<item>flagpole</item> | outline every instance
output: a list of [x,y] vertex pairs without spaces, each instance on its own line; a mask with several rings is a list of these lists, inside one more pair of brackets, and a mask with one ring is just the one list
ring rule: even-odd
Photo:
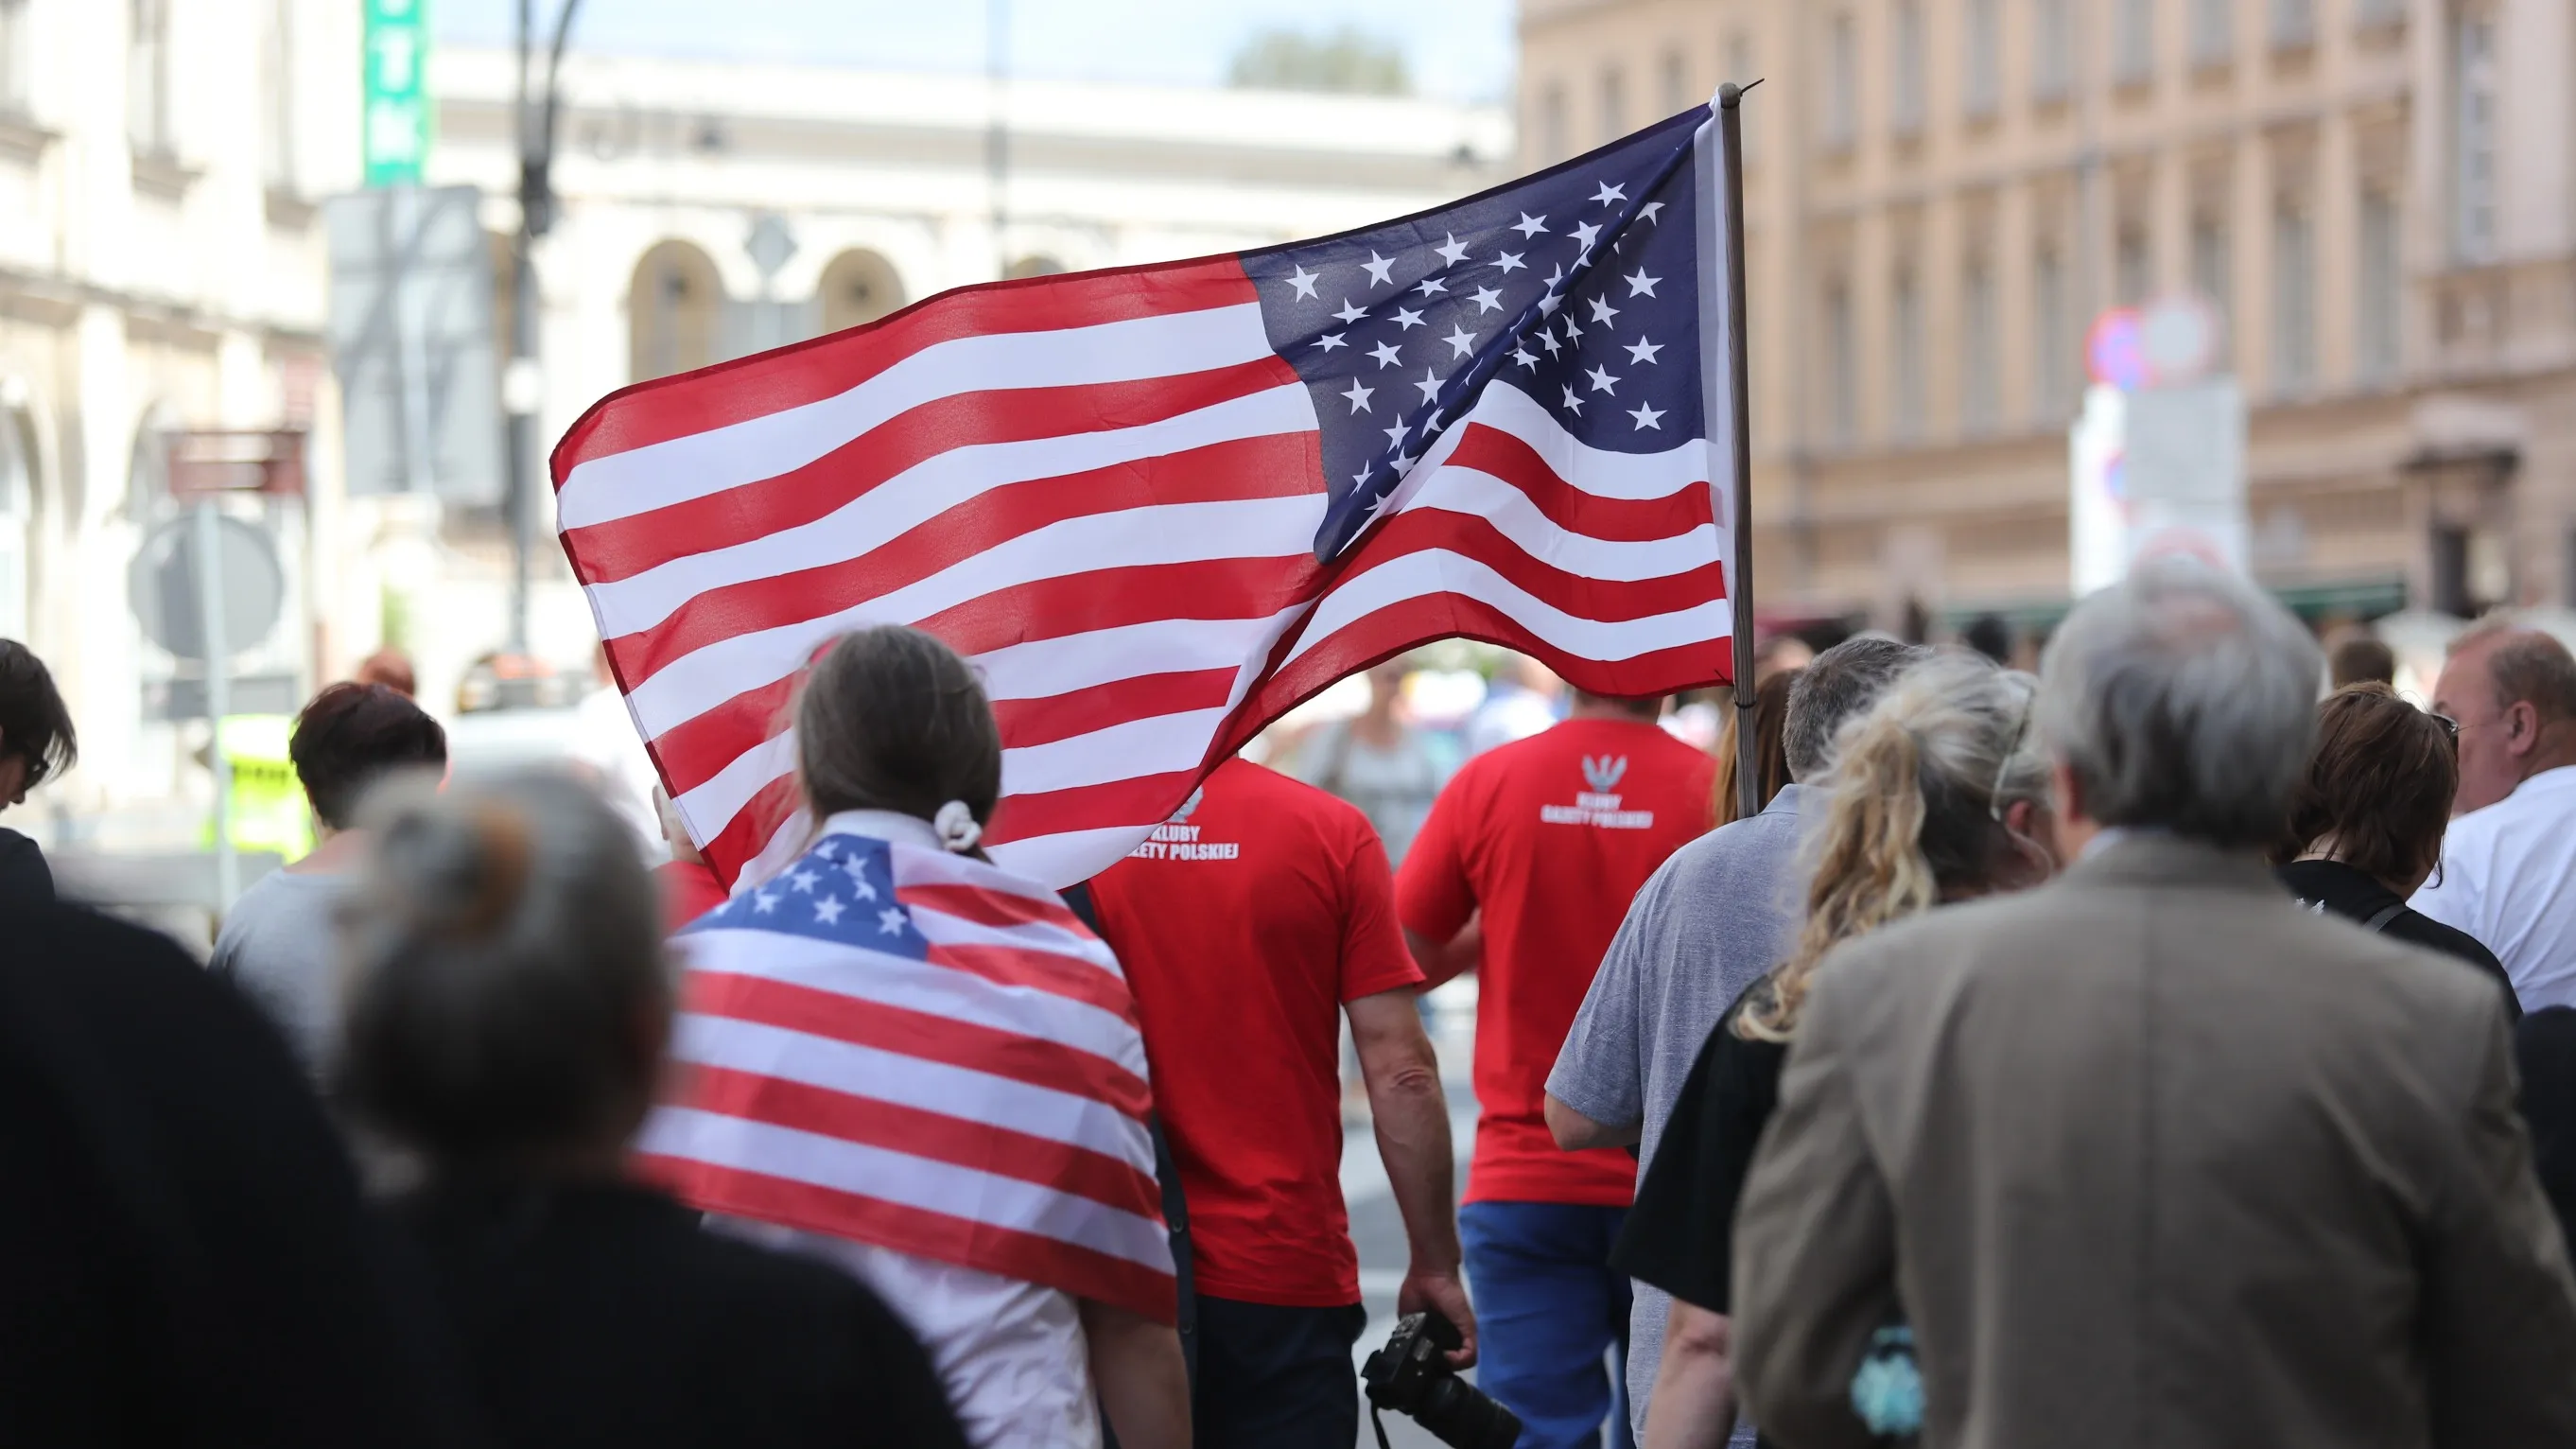
[[1727,319],[1727,343],[1730,380],[1731,505],[1728,512],[1732,535],[1732,567],[1726,581],[1730,610],[1736,720],[1736,775],[1738,818],[1749,818],[1761,809],[1755,718],[1754,631],[1750,505],[1749,387],[1740,105],[1745,88],[1730,82],[1718,87],[1716,107],[1724,164]]

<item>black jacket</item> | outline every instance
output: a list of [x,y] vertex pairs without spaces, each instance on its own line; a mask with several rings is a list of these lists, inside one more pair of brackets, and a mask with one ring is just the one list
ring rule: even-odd
[[2518,1021],[2522,1013],[2508,973],[2489,949],[2470,935],[2416,912],[2385,885],[2353,867],[2332,861],[2300,861],[2276,868],[2276,878],[2301,901],[2324,911],[2364,923],[2386,916],[2377,929],[2389,937],[2462,960],[2493,978],[2504,992],[2509,1018]]

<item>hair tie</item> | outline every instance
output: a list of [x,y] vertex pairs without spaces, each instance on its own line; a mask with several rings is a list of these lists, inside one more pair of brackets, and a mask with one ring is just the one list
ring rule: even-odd
[[931,823],[944,849],[953,854],[972,851],[980,839],[981,828],[969,806],[961,800],[950,800],[939,808]]

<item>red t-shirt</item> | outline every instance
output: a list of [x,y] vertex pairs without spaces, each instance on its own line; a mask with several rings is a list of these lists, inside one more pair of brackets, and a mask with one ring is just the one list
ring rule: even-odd
[[1218,767],[1192,802],[1132,855],[1090,882],[1100,931],[1119,957],[1139,1009],[1157,1104],[1189,1207],[1197,1289],[1215,1297],[1276,1306],[1327,1307],[1359,1302],[1357,1261],[1340,1187],[1339,1008],[1348,1001],[1421,982],[1394,919],[1391,873],[1383,847],[1361,811],[1319,790],[1239,759]]
[[1448,941],[1481,909],[1482,948],[1474,1084],[1481,1112],[1466,1199],[1625,1206],[1632,1198],[1636,1162],[1623,1148],[1567,1153],[1556,1146],[1542,1116],[1544,1084],[1586,993],[1634,895],[1666,858],[1712,825],[1713,759],[1647,721],[1576,719],[1474,758],[1447,784],[1407,856],[1396,889],[1403,926],[1432,941]]

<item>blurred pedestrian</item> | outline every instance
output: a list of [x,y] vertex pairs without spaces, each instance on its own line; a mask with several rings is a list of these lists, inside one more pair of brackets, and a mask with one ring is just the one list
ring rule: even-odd
[[2459,787],[2438,874],[2412,898],[2412,908],[2481,942],[2504,964],[2525,1010],[2576,1003],[2576,660],[2554,636],[2498,622],[2475,628],[2452,641],[2435,693],[2434,709],[2457,723]]
[[659,788],[658,776],[615,677],[606,644],[600,644],[594,653],[593,686],[574,707],[573,757],[594,774],[603,797],[626,823],[636,843],[649,859],[661,859],[665,833],[654,802]]
[[2374,683],[2394,687],[2397,660],[2390,646],[2367,632],[2355,630],[2336,641],[2329,650],[2328,663],[2330,686],[2336,690],[2363,683]]
[[364,685],[382,685],[406,697],[417,696],[416,672],[411,659],[400,649],[387,646],[374,651],[359,663],[353,675],[353,682]]
[[1537,734],[1557,722],[1558,703],[1565,689],[1561,680],[1537,660],[1523,654],[1507,653],[1489,681],[1485,698],[1470,715],[1464,731],[1465,754],[1471,758],[1493,748]]
[[2479,941],[2408,908],[2407,899],[2432,875],[2438,862],[2458,780],[2456,723],[2409,705],[2383,683],[2366,682],[2341,688],[2318,706],[2317,740],[2304,777],[2292,798],[2286,833],[2272,851],[2276,877],[2305,905],[2361,923],[2366,928],[2455,958],[2484,973],[2501,989],[2510,1019],[2522,1014],[2503,966]]
[[1449,1121],[1436,1058],[1414,1006],[1420,975],[1396,923],[1386,854],[1358,809],[1264,767],[1236,759],[1218,767],[1179,812],[1129,857],[1089,882],[1095,914],[1134,991],[1166,1135],[1178,1164],[1194,1248],[1197,1334],[1193,1424],[1198,1442],[1246,1449],[1351,1448],[1360,1433],[1353,1347],[1366,1322],[1338,1166],[1342,1152],[1337,1017],[1347,1017],[1370,1102],[1376,1142],[1407,1236],[1411,1259],[1396,1296],[1398,1314],[1434,1308],[1463,1331],[1459,1368],[1474,1362],[1475,1322],[1461,1280]]
[[[2244,579],[2182,555],[2164,555],[2077,605],[2050,643],[2034,721],[2049,755],[2066,875],[2032,892],[1922,914],[1831,951],[1798,1011],[1796,1044],[1741,1199],[1731,1269],[1739,1388],[1766,1433],[1799,1448],[1875,1442],[1856,1412],[1855,1364],[1909,1341],[1920,1366],[1922,1442],[1945,1446],[2576,1443],[2576,1287],[2516,1123],[2505,1012],[2489,984],[2420,949],[2288,907],[2258,854],[2279,837],[2311,751],[2321,653],[2297,620]],[[1902,1402],[1861,1393],[1884,1427],[1902,1421]]]
[[1366,672],[1369,699],[1363,713],[1347,720],[1327,722],[1309,733],[1300,747],[1295,774],[1302,780],[1358,807],[1368,818],[1393,864],[1400,865],[1441,789],[1447,774],[1428,737],[1405,714],[1403,688],[1411,669],[1408,659],[1387,659]]
[[675,1054],[691,1074],[642,1139],[654,1169],[731,1231],[833,1261],[875,1288],[925,1342],[973,1444],[1094,1449],[1104,1413],[1122,1449],[1183,1449],[1190,1443],[1189,1384],[1177,1333],[1173,1262],[1158,1208],[1146,1055],[1118,961],[1048,889],[990,865],[977,845],[1001,792],[1001,735],[973,668],[928,633],[890,624],[844,635],[810,667],[796,707],[797,780],[817,838],[781,872],[682,935],[691,969]]
[[1739,1199],[1753,1152],[1778,1103],[1780,1075],[1819,961],[1836,945],[1943,903],[2029,887],[2053,873],[2057,862],[2047,807],[2047,765],[2027,729],[2036,681],[1961,650],[1919,662],[1889,684],[1873,706],[1841,728],[1830,766],[1819,773],[1804,924],[1792,946],[1733,998],[1695,1052],[1613,1261],[1671,1296],[1670,1341],[1644,1422],[1648,1449],[1702,1449],[1726,1441],[1731,1403],[1730,1248]]
[[[0,810],[24,804],[28,792],[68,770],[77,760],[77,737],[70,714],[44,662],[18,641],[0,639]],[[0,915],[51,903],[56,894],[49,866],[36,842],[14,830],[0,827]]]
[[678,1202],[624,1178],[625,1153],[653,1098],[673,1013],[653,886],[620,821],[590,789],[566,776],[532,774],[439,794],[424,781],[380,792],[365,814],[369,848],[349,883],[336,933],[350,982],[335,1075],[356,1119],[427,1161],[428,1181],[396,1202],[394,1215],[427,1260],[431,1284],[497,1443],[508,1446],[815,1446],[862,1441],[962,1447],[964,1441],[923,1349],[869,1289],[827,1265],[711,1234]]
[[365,1213],[355,1172],[313,1092],[275,1031],[230,987],[206,974],[168,937],[70,907],[36,905],[11,915],[0,963],[0,1211],[0,1443],[15,1446],[261,1446],[265,1449],[457,1449],[482,1443],[436,1331],[434,1310],[398,1241]]
[[337,1017],[339,979],[330,924],[333,906],[365,848],[364,832],[353,828],[364,794],[389,776],[409,773],[438,778],[447,768],[446,738],[442,727],[408,697],[384,685],[346,682],[328,686],[311,700],[295,720],[288,752],[312,813],[319,844],[308,854],[255,882],[225,911],[209,965],[220,975],[230,977],[277,1023],[310,1071],[324,1070]]
[[[1790,698],[1803,669],[1772,674],[1757,686],[1754,711],[1755,753],[1758,766],[1757,813],[1768,806],[1794,778],[1788,759],[1786,740]],[[1721,827],[1739,818],[1736,773],[1738,757],[1735,735],[1741,715],[1730,697],[1723,702],[1726,717],[1711,751],[1715,767],[1712,789],[1713,819]]]
[[1802,668],[1812,662],[1816,651],[1797,635],[1782,634],[1765,639],[1758,645],[1755,655],[1755,670],[1757,682],[1779,673]]
[[1569,1153],[1558,1149],[1544,1117],[1544,1083],[1631,899],[1668,857],[1710,827],[1711,759],[1657,727],[1661,702],[1577,694],[1571,718],[1544,733],[1472,759],[1446,787],[1397,879],[1398,915],[1433,984],[1474,965],[1480,973],[1473,1086],[1481,1114],[1460,1224],[1481,1327],[1479,1386],[1523,1419],[1525,1449],[1595,1444],[1611,1416],[1613,1443],[1629,1439],[1616,1369],[1604,1374],[1604,1354],[1627,1341],[1629,1295],[1627,1279],[1609,1268],[1609,1250],[1634,1189],[1634,1159],[1615,1148]]
[[[1772,735],[1792,777],[1756,816],[1722,826],[1678,849],[1635,895],[1547,1078],[1543,1111],[1556,1143],[1567,1150],[1640,1144],[1639,1173],[1650,1170],[1691,1064],[1731,1000],[1789,954],[1804,914],[1805,886],[1800,856],[1803,820],[1818,798],[1806,781],[1824,777],[1837,733],[1928,652],[1881,636],[1862,636],[1828,649],[1805,668],[1765,679],[1761,698],[1783,700]],[[1641,1438],[1664,1347],[1670,1297],[1635,1270],[1626,1379],[1631,1426]]]
[[2013,627],[1999,615],[1989,613],[1977,616],[1961,631],[1961,643],[1999,666],[2010,666],[2015,650],[2015,637]]

